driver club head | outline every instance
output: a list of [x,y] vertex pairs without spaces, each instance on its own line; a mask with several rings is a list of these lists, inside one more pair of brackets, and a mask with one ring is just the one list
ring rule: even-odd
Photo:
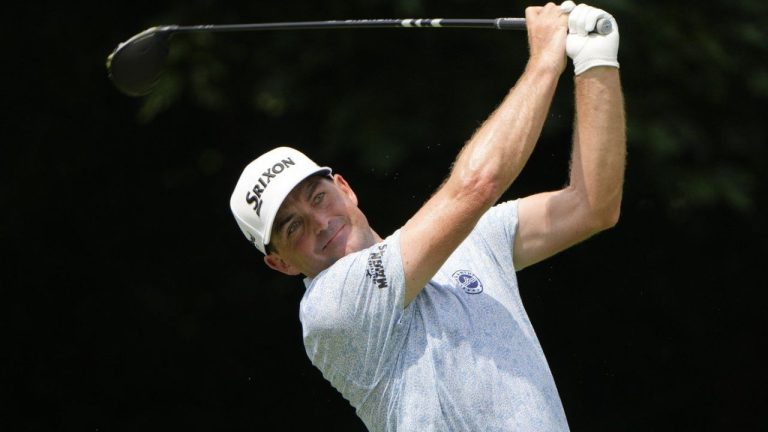
[[106,64],[109,77],[117,88],[126,95],[137,97],[145,95],[151,92],[159,80],[168,56],[168,39],[173,30],[168,27],[152,27],[134,36],[125,42],[119,44],[115,50],[108,56]]

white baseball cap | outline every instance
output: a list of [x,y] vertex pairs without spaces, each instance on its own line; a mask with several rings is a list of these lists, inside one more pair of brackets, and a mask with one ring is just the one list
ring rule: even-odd
[[271,231],[276,214],[287,195],[302,181],[308,177],[316,174],[328,176],[333,172],[329,167],[321,167],[298,150],[287,147],[279,147],[265,153],[246,166],[241,175],[231,196],[230,207],[238,225],[248,240],[260,251],[266,255],[265,245],[269,244]]

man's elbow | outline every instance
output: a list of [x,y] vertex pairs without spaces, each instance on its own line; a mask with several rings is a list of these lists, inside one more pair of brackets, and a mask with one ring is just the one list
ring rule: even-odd
[[618,204],[606,207],[590,212],[588,225],[591,227],[593,234],[602,231],[610,229],[617,225],[620,218],[620,203],[616,203]]
[[475,172],[468,175],[453,176],[447,183],[453,195],[461,200],[485,210],[495,204],[503,192],[506,185],[497,176],[484,172]]
[[604,218],[603,223],[603,228],[604,230],[612,228],[617,225],[620,219],[620,215],[621,211],[620,209],[620,205],[616,205],[610,212],[607,212],[607,214]]

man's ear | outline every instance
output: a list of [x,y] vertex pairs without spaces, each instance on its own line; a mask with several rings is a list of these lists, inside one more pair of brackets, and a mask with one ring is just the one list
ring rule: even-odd
[[264,256],[264,261],[268,267],[272,269],[290,276],[300,275],[300,271],[292,265],[288,263],[277,254],[274,252]]
[[347,181],[339,174],[333,174],[333,181],[356,206],[358,205],[358,200],[355,193],[349,185]]

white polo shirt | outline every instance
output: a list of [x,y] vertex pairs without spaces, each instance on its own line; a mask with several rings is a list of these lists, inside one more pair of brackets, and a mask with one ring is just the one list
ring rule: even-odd
[[551,372],[520,298],[512,258],[512,250],[517,222],[517,200],[495,206],[487,212],[467,239],[459,246],[424,289],[407,307],[403,308],[405,291],[399,230],[378,244],[343,258],[314,278],[305,280],[307,289],[299,307],[306,350],[311,361],[355,409],[370,431],[568,431],[568,425]]

